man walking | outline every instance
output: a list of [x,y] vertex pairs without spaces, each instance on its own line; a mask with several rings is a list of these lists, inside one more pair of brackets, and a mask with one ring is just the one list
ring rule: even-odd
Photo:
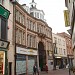
[[34,63],[33,70],[33,75],[36,75],[37,69],[36,65]]

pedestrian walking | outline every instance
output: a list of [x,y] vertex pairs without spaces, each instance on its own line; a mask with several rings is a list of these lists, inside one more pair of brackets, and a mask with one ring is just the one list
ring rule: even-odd
[[45,68],[47,73],[48,73],[48,66],[47,63]]
[[33,75],[36,75],[37,69],[36,65],[34,63],[33,70]]

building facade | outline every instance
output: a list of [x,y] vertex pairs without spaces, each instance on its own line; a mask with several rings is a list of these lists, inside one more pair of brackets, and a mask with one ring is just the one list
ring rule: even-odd
[[[12,14],[10,16],[10,13],[12,13],[12,9],[12,5],[9,0],[5,1],[7,0],[0,0],[0,60],[1,58],[0,63],[0,74],[3,75],[12,75],[10,73],[10,69],[7,68],[11,67],[9,65],[10,62],[12,62],[14,61],[9,59],[10,57],[8,55],[10,54],[8,53],[11,51],[12,52],[11,48],[10,51],[9,50],[8,51],[9,46],[11,46],[12,42],[8,37],[9,31],[9,25],[13,26],[11,25],[13,25],[12,20]],[[11,52],[11,56],[13,55]],[[14,70],[13,68],[13,72],[14,74]],[[11,58],[13,59],[13,57],[11,57]],[[13,64],[12,68],[14,66]],[[10,45],[9,44],[10,41]],[[10,37],[11,39],[11,36]]]
[[69,2],[66,0],[65,1],[65,3],[69,12],[71,13],[69,13],[70,23],[70,29],[71,27],[70,32],[72,40],[72,47],[73,51],[74,55],[73,53],[74,57],[73,62],[73,66],[75,66],[75,35],[74,37],[75,33],[75,1],[74,0],[70,0]]
[[65,38],[62,37],[58,35],[53,33],[52,36],[53,40],[54,52],[54,57],[53,55],[54,59],[54,69],[60,68],[58,69],[63,68],[64,68],[66,64],[67,55],[66,42]]
[[[72,40],[71,40],[71,36],[68,34],[64,32],[61,33],[57,33],[59,35],[65,38],[66,41],[67,57],[68,57],[68,59],[70,59],[70,65],[72,65],[72,60],[73,60]],[[67,64],[69,64],[69,62]],[[69,60],[68,60],[69,61]]]
[[14,49],[15,51],[15,61],[16,75],[23,74],[27,74],[25,75],[32,74],[33,72],[33,65],[36,64],[39,70],[40,69],[42,71],[46,70],[45,69],[45,65],[48,64],[48,66],[49,70],[54,68],[52,68],[53,64],[52,51],[52,28],[48,26],[48,24],[44,21],[35,17],[34,17],[25,10],[24,7],[21,6],[18,2],[14,2],[13,4],[17,3],[16,4],[14,7],[14,29],[13,34],[14,40],[13,38],[15,45]]

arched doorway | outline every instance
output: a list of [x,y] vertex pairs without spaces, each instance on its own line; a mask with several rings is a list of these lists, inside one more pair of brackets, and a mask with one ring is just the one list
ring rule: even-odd
[[45,70],[46,60],[46,51],[44,50],[44,46],[42,42],[39,42],[38,47],[39,60],[39,66],[42,72],[43,71]]

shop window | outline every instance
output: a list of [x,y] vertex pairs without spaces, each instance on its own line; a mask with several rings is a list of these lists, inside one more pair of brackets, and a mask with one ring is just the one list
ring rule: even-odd
[[26,56],[24,55],[17,54],[16,58],[17,56],[16,61],[16,75],[25,75],[26,73]]
[[35,61],[37,60],[36,56],[29,56],[28,59],[28,73],[31,74],[33,73],[33,65],[38,63]]
[[2,51],[0,51],[0,75],[4,75],[4,71],[5,65],[4,67],[5,63],[5,59],[4,61],[5,57],[5,53]]

